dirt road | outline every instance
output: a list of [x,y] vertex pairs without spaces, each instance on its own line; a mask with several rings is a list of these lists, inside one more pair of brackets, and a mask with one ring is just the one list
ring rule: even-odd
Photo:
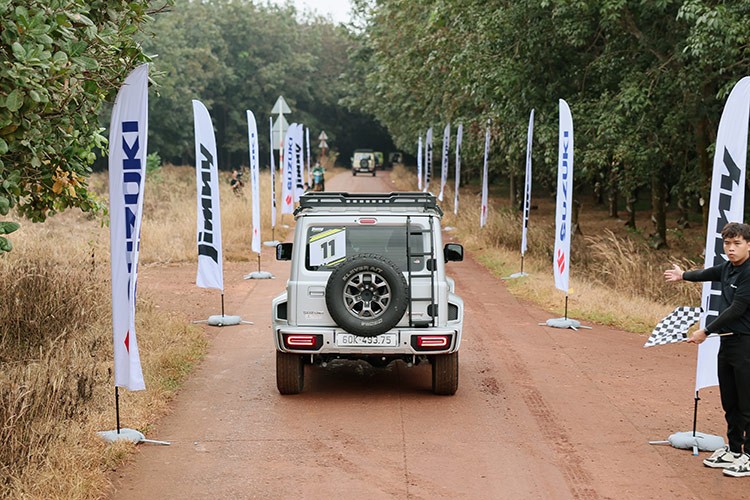
[[[470,498],[475,499],[532,498],[742,498],[750,481],[723,477],[721,471],[705,468],[691,452],[647,443],[691,428],[695,355],[693,346],[679,345],[642,349],[645,338],[595,325],[592,330],[559,330],[537,325],[554,315],[512,297],[502,284],[469,256],[464,263],[450,263],[450,270],[466,306],[459,389],[454,397],[440,397],[430,393],[430,366],[407,367],[400,363],[381,370],[354,364],[332,364],[325,368],[308,368],[303,394],[280,397],[275,386],[274,350],[270,321],[270,299],[284,288],[289,263],[273,261],[273,249],[264,248],[263,266],[277,277],[273,280],[242,280],[253,266],[248,263],[225,263],[226,310],[255,324],[221,328],[206,327],[212,342],[208,356],[177,397],[172,414],[161,421],[148,437],[171,441],[171,446],[140,445],[135,461],[116,473],[114,499],[191,498],[330,498],[336,496],[392,499]],[[144,268],[139,286],[161,300],[161,307],[179,309],[195,320],[217,313],[217,292],[194,287],[195,267]],[[724,426],[716,388],[702,391],[698,430],[723,436]],[[327,182],[327,190],[391,191],[389,177],[379,173],[378,178],[339,175]]]

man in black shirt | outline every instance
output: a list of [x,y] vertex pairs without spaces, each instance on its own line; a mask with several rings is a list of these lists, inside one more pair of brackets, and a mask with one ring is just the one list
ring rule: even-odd
[[722,468],[726,476],[741,477],[750,476],[750,225],[738,223],[729,223],[722,229],[723,247],[728,262],[705,269],[684,272],[678,265],[664,272],[665,279],[670,282],[685,280],[694,282],[703,281],[719,282],[722,286],[718,311],[720,315],[709,324],[693,333],[688,342],[701,344],[709,334],[722,334],[718,358],[718,375],[722,406],[724,410],[728,428],[727,432],[728,446],[717,451],[710,457],[704,460],[704,466]]

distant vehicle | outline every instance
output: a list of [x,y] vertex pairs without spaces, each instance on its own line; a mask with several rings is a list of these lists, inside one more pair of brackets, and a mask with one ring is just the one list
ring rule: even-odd
[[392,152],[390,153],[389,154],[389,164],[391,168],[403,162],[403,154],[400,152]]
[[374,153],[375,159],[375,165],[376,169],[382,170],[384,167],[384,155],[383,153],[379,151],[375,151]]
[[354,151],[352,159],[352,175],[355,176],[359,173],[369,173],[374,177],[376,174],[375,152],[370,149],[358,149]]

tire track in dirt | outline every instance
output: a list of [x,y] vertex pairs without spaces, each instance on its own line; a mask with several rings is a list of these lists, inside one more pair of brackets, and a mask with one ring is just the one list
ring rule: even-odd
[[[513,374],[513,381],[531,415],[535,418],[536,425],[544,440],[550,443],[556,454],[556,462],[574,498],[592,500],[600,498],[599,494],[592,487],[593,479],[583,466],[583,459],[577,451],[571,439],[540,391],[535,387],[533,378],[526,364],[505,335],[499,334],[491,338],[492,350],[485,346],[485,335],[475,335],[469,344],[471,349],[480,360],[479,366],[490,367],[498,363],[497,359],[488,357],[487,352],[499,353],[506,371]],[[491,310],[501,310],[501,303],[487,303],[489,298],[469,291],[487,289],[498,284],[488,284],[487,286],[461,287],[467,307],[467,313],[478,319],[481,326],[480,332],[489,332],[498,329],[498,325],[490,321],[484,311]],[[487,368],[480,371],[481,379],[481,391],[490,396],[487,403],[494,407],[501,407],[498,396],[509,391],[507,387],[497,379],[492,368]],[[466,261],[464,265],[477,265],[470,261]],[[510,327],[515,325],[503,325],[500,330]],[[480,305],[482,310],[470,304]]]

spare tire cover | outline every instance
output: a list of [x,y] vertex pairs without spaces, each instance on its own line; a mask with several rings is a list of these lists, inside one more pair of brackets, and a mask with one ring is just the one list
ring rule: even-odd
[[350,333],[360,336],[371,337],[379,335],[393,328],[402,319],[408,304],[408,287],[402,272],[394,263],[377,254],[357,254],[348,258],[334,269],[326,285],[326,305],[329,313],[338,326]]

